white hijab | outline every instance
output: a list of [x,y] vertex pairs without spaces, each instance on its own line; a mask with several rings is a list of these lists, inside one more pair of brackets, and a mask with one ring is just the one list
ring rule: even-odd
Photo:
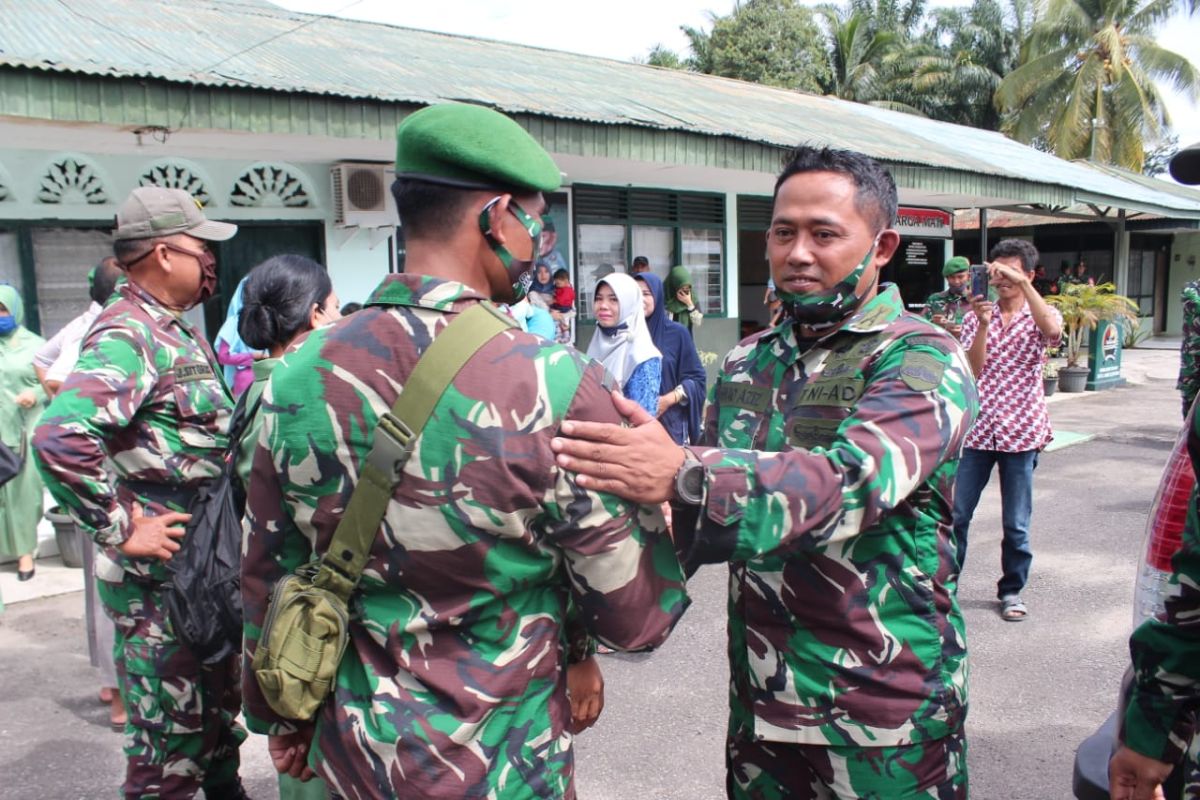
[[661,358],[661,353],[653,344],[645,318],[643,301],[639,284],[629,275],[622,273],[610,273],[597,283],[597,291],[601,284],[607,284],[616,295],[619,305],[619,323],[616,328],[603,328],[598,325],[587,350],[588,356],[601,362],[614,377],[622,388],[638,365],[653,358]]

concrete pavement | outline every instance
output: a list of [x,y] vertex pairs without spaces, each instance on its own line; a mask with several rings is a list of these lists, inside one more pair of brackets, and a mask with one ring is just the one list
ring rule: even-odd
[[[1148,505],[1181,419],[1173,386],[1178,353],[1140,348],[1126,354],[1127,387],[1104,392],[1054,396],[1050,410],[1056,428],[1093,437],[1043,456],[1035,479],[1034,568],[1028,592],[1031,619],[1017,625],[999,620],[994,599],[1000,537],[997,487],[989,486],[972,528],[971,549],[959,594],[967,619],[972,668],[969,731],[972,796],[978,800],[1069,798],[1073,748],[1109,714],[1125,659],[1133,581]],[[724,570],[708,566],[690,582],[694,604],[667,645],[655,654],[603,657],[609,703],[598,726],[581,737],[577,749],[579,795],[588,800],[704,800],[723,797],[723,737],[725,708]],[[113,798],[121,773],[121,736],[108,730],[105,709],[95,700],[96,680],[87,660],[80,592],[68,590],[79,573],[41,561],[34,582],[16,584],[13,564],[0,568],[0,590],[9,604],[0,625],[0,798]],[[252,737],[243,750],[243,777],[255,798],[274,798],[274,781],[262,737]],[[11,591],[56,593],[18,601]]]

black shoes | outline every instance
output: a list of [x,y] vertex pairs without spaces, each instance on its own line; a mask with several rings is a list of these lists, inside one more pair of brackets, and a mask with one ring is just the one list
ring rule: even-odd
[[18,570],[18,580],[22,582],[31,580],[35,574],[36,567],[32,567],[28,570]]

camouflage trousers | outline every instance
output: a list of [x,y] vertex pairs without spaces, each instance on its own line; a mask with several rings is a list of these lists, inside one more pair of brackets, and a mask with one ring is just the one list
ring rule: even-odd
[[202,787],[208,800],[238,796],[239,746],[247,732],[234,720],[240,709],[240,662],[236,655],[215,666],[202,666],[177,639],[171,630],[161,583],[127,576],[121,584],[98,580],[99,597],[115,623],[118,672],[121,693],[129,716],[125,730],[126,778],[122,789],[125,798],[194,798]]
[[839,747],[760,741],[739,733],[727,739],[727,796],[736,800],[967,800],[966,742],[960,733],[926,743],[891,747]]

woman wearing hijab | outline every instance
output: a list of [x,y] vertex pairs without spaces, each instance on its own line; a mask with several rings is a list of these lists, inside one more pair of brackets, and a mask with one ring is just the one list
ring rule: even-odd
[[0,555],[18,558],[18,579],[25,582],[34,576],[34,555],[37,544],[37,527],[43,512],[43,486],[33,460],[29,455],[29,438],[47,398],[34,370],[33,357],[45,340],[23,327],[24,307],[19,292],[12,285],[0,284],[0,440],[23,460],[23,466],[15,477],[0,487]]
[[252,368],[257,355],[244,342],[238,332],[238,322],[243,303],[243,290],[248,276],[239,281],[228,309],[226,318],[219,330],[215,340],[217,361],[224,366],[224,374],[226,383],[235,397],[239,396],[254,382],[254,372]]
[[588,348],[588,355],[603,364],[616,380],[625,396],[641,405],[649,414],[657,416],[659,392],[662,373],[662,357],[652,340],[646,322],[640,288],[631,276],[621,273],[611,273],[597,282],[592,309],[598,326]]
[[527,291],[527,298],[534,307],[548,310],[554,301],[554,287],[551,270],[545,262],[539,262],[535,268],[532,282]]
[[680,265],[672,268],[668,276],[665,289],[667,310],[673,321],[679,323],[690,333],[702,324],[703,314],[696,306],[692,296],[692,276],[686,267]]
[[652,340],[662,357],[662,370],[657,413],[660,421],[674,440],[681,445],[699,442],[701,430],[701,420],[706,388],[706,373],[701,363],[692,337],[682,325],[668,318],[664,301],[663,283],[658,276],[648,272],[639,274],[635,278],[641,288],[647,325]]

